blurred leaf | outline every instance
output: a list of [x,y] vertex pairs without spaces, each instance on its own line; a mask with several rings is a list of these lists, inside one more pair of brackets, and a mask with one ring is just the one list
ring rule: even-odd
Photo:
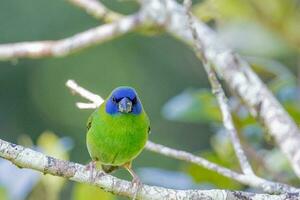
[[[287,158],[286,157],[279,149],[275,148],[267,152],[266,150],[264,153],[265,163],[267,165],[267,169],[268,169],[272,172],[278,174],[284,174],[284,177],[292,179],[295,175],[291,167]],[[275,163],[277,164],[274,164]]]
[[162,112],[164,117],[170,120],[173,120],[187,122],[221,122],[221,115],[216,101],[214,97],[209,90],[205,89],[196,90],[194,89],[189,89],[174,97],[167,102],[164,106]]
[[300,122],[300,117],[299,96],[299,89],[297,83],[297,77],[292,73],[290,71],[288,67],[277,61],[269,59],[264,58],[252,57],[245,57],[251,64],[255,71],[265,78],[266,78],[266,73],[268,78],[267,85],[276,96],[281,103],[282,103],[284,107],[296,122]]
[[247,60],[251,63],[254,68],[256,72],[265,77],[266,74],[273,74],[269,78],[270,80],[267,84],[268,86],[285,108],[295,121],[300,122],[300,117],[299,96],[299,91],[297,83],[297,78],[294,74],[290,72],[288,67],[284,65],[277,61],[269,59],[253,57],[247,57]]
[[[67,180],[65,178],[57,177],[49,175],[44,175],[46,176],[42,176],[41,180],[37,187],[34,190],[30,196],[30,199],[33,200],[38,199],[42,194],[44,195],[44,199],[49,200],[58,200],[63,187],[65,184]],[[47,131],[43,133],[42,133],[38,139],[37,144],[40,149],[46,154],[54,157],[57,158],[65,160],[69,160],[68,149],[69,151],[69,149],[62,140],[58,137],[52,132],[48,131]]]
[[249,61],[256,72],[265,79],[269,79],[270,80],[266,81],[268,86],[278,99],[278,100],[286,106],[286,103],[297,101],[299,96],[299,92],[297,84],[297,78],[294,74],[290,72],[288,67],[277,61],[269,59],[254,57],[247,57],[245,58]]
[[[218,22],[224,22],[222,23],[218,23],[224,26],[226,23],[234,21],[243,21],[244,24],[251,23],[257,23],[271,31],[286,41],[289,45],[300,49],[300,28],[299,24],[300,16],[300,9],[299,2],[292,0],[267,0],[263,1],[259,0],[246,0],[248,1],[240,0],[207,0],[198,4],[194,8],[194,12],[198,17],[206,19],[214,19]],[[249,41],[255,41],[254,39]],[[254,37],[257,35],[253,35]]]
[[[43,152],[56,158],[62,159],[65,160],[69,160],[68,152],[67,152],[65,148],[60,142],[60,138],[58,137],[52,132],[47,131],[47,132],[42,133],[38,139],[37,143],[40,148],[41,148]],[[52,197],[47,199],[58,199],[58,197],[66,181],[66,179],[64,178],[47,175],[43,176],[41,181],[43,185],[47,188],[47,196],[49,197],[53,196]]]
[[202,21],[206,22],[212,20],[216,18],[221,18],[220,13],[216,11],[216,9],[212,3],[210,2],[212,1],[205,0],[207,1],[202,1],[202,2],[197,4],[192,7],[192,10],[193,14],[200,18]]
[[[187,167],[187,169],[188,173],[192,176],[197,183],[208,183],[212,184],[216,187],[220,188],[233,189],[242,189],[243,187],[242,185],[233,180],[223,176],[213,171],[209,170],[197,165],[192,164]],[[216,153],[212,152],[204,152],[199,155],[211,161],[226,167],[230,168],[232,164],[227,161],[220,158]]]
[[292,79],[284,78],[279,78],[271,81],[268,85],[269,85],[271,90],[276,94],[276,96],[280,102],[284,104],[289,101],[297,101],[298,95],[298,89],[295,83]]
[[[33,170],[27,169],[21,169],[16,166],[9,161],[8,160],[0,159],[0,172],[4,172],[5,173],[0,173],[0,185],[4,187],[6,189],[5,192],[8,199],[19,200],[24,200],[29,195],[32,190],[37,184],[40,179],[41,175],[39,172]],[[33,148],[35,147],[30,147]]]
[[28,147],[30,148],[34,146],[33,142],[30,136],[26,134],[23,134],[19,136],[17,140],[19,142],[17,143],[23,146]]
[[41,148],[42,151],[47,154],[60,159],[68,160],[69,158],[68,153],[66,150],[64,145],[60,142],[60,138],[59,137],[55,135],[55,133],[48,131],[44,132],[43,132],[38,139],[37,142],[38,147]]
[[219,132],[212,137],[211,140],[211,144],[213,149],[218,157],[222,160],[228,164],[232,165],[231,166],[236,168],[238,165],[234,163],[236,163],[238,162],[235,156],[235,153],[230,139],[225,129],[221,128],[223,129],[219,129]]
[[276,76],[277,77],[289,77],[293,82],[295,79],[295,75],[290,72],[287,66],[286,66],[280,62],[274,59],[267,58],[254,56],[244,56],[244,60],[245,59],[251,64],[255,71],[259,73],[265,77],[265,75],[268,75],[272,77]]
[[216,19],[220,20],[224,19],[237,18],[249,18],[253,15],[253,11],[250,6],[246,3],[245,3],[240,0],[206,0],[194,6],[194,14],[202,19],[204,15],[206,17],[204,18]]
[[247,141],[253,146],[257,148],[261,146],[263,142],[264,136],[263,130],[260,125],[259,125],[256,123],[252,124],[249,124],[244,126],[242,130]]
[[[219,132],[212,137],[211,142],[214,152],[207,151],[200,154],[203,157],[213,162],[225,167],[236,170],[240,168],[239,167],[238,160],[236,159],[232,144],[227,134],[224,129],[220,129]],[[196,182],[201,183],[210,183],[217,187],[231,189],[242,189],[242,185],[233,180],[223,176],[213,171],[209,170],[197,165],[191,164],[187,168],[188,173],[193,177]]]
[[284,104],[284,106],[287,111],[296,122],[298,124],[300,124],[300,109],[299,102],[288,102]]
[[72,199],[75,200],[113,200],[115,199],[113,195],[110,193],[106,192],[103,190],[95,186],[88,185],[86,184],[76,183],[73,189],[72,195]]
[[269,30],[259,24],[255,22],[247,22],[247,23],[239,21],[240,22],[234,21],[236,22],[229,22],[222,26],[218,26],[218,34],[219,40],[224,42],[232,48],[240,52],[245,55],[257,56],[270,57],[275,57],[290,56],[291,50],[283,40],[275,34]]
[[0,200],[7,200],[8,199],[7,196],[5,188],[4,188],[0,186]]

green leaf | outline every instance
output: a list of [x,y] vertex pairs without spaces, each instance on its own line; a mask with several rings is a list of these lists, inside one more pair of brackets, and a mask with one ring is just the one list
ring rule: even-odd
[[[291,168],[289,162],[282,152],[279,150],[274,148],[273,150],[265,152],[265,162],[269,169],[273,171],[278,173],[284,171],[288,170],[291,171]],[[276,163],[276,165],[273,164]]]
[[255,123],[250,123],[252,124],[247,124],[244,126],[243,127],[241,132],[242,132],[245,138],[244,139],[248,141],[248,143],[252,145],[254,148],[258,148],[262,146],[263,145],[264,135],[262,127],[259,124]]
[[[300,7],[298,1],[292,0],[267,0],[263,1],[259,0],[205,0],[195,6],[193,10],[196,16],[200,17],[201,19],[208,20],[214,19],[221,23],[216,23],[220,26],[226,27],[228,22],[239,21],[245,24],[249,24],[253,23],[260,24],[261,27],[266,27],[265,31],[274,33],[268,35],[271,37],[275,35],[282,38],[286,44],[292,47],[296,47],[299,51],[300,31],[300,27],[298,26],[300,18]],[[261,41],[259,33],[241,29],[242,35],[232,39],[241,38],[243,42],[239,39],[236,40],[237,43],[241,43],[241,45],[247,47],[247,44],[252,46],[250,42],[256,41],[253,43],[258,46]],[[264,43],[261,43],[260,48],[252,49],[254,54],[256,49],[260,53],[264,52]],[[271,43],[266,43],[266,50],[270,50],[272,52],[276,52],[279,50],[270,48]],[[280,52],[284,54],[284,50]],[[243,39],[247,37],[247,40]],[[295,49],[289,49],[292,51]]]
[[256,72],[260,74],[265,79],[271,79],[268,83],[269,88],[274,92],[276,93],[281,92],[279,91],[288,87],[295,87],[297,83],[297,79],[295,75],[289,71],[289,68],[280,62],[275,60],[266,58],[256,57],[250,56],[252,57],[245,57],[248,62],[249,62]]
[[95,186],[88,185],[86,184],[76,183],[73,189],[72,196],[73,198],[71,199],[76,200],[87,200],[85,199],[92,200],[113,200],[115,199],[113,195],[110,193],[106,192],[103,190]]
[[[234,150],[228,135],[221,131],[213,136],[211,142],[214,152],[209,151],[203,152],[200,155],[210,161],[218,164],[225,167],[235,170],[239,169],[239,163],[235,155]],[[197,165],[191,164],[187,167],[188,173],[193,177],[196,182],[201,183],[208,183],[212,184],[216,187],[220,188],[235,189],[242,189],[243,186],[237,182],[229,178],[223,176],[213,171],[209,170]]]
[[[238,163],[238,161],[235,156],[235,153],[233,148],[232,143],[228,134],[224,132],[220,131],[217,134],[213,135],[212,139],[211,137],[211,144],[214,151],[221,161],[222,159],[223,163],[225,163],[232,168],[238,168],[238,165],[235,163]],[[224,131],[226,130],[224,129],[223,129]]]
[[[39,183],[34,189],[31,195],[30,194],[31,199],[35,199],[39,197],[42,192],[45,196],[44,199],[50,200],[54,200],[59,199],[59,197],[63,188],[67,181],[65,178],[48,175],[46,175],[41,177],[41,179]],[[37,141],[37,145],[42,151],[44,153],[63,160],[69,160],[68,150],[66,148],[62,143],[60,138],[54,133],[49,131],[44,131],[39,137]]]
[[[238,190],[243,188],[243,186],[237,182],[229,178],[223,176],[215,172],[202,167],[194,164],[192,164],[187,167],[187,172],[193,177],[195,182],[204,184],[207,183],[212,184],[216,187],[219,188],[234,189],[238,189]],[[225,161],[219,157],[216,153],[212,152],[204,152],[200,154],[202,155],[201,156],[211,161],[226,167],[231,167],[232,164]]]
[[293,185],[297,185],[299,184],[299,180],[295,174],[295,173],[291,167],[289,162],[285,155],[277,148],[274,148],[270,150],[265,150],[261,151],[263,157],[265,158],[264,161],[265,168],[267,169],[267,172],[259,173],[264,176],[265,176],[270,179],[274,179],[276,176],[276,179],[282,181],[280,182],[288,183]]
[[221,122],[221,114],[218,107],[217,103],[214,97],[209,90],[205,89],[189,89],[176,96],[169,100],[164,106],[162,112],[164,117],[170,120],[173,120],[187,122]]
[[204,20],[208,18],[213,19],[217,19],[244,18],[249,18],[253,15],[253,11],[250,6],[246,3],[245,3],[240,0],[206,0],[206,1],[199,3],[195,6],[193,10],[194,14],[202,19],[204,18]]
[[296,122],[298,124],[300,124],[300,109],[299,102],[287,102],[283,104],[285,105],[284,106],[287,111]]
[[250,21],[246,23],[239,21],[231,21],[219,27],[218,31],[218,35],[221,41],[225,41],[232,48],[244,55],[254,56],[271,57],[281,57],[286,56],[286,57],[291,55],[292,51],[282,38],[270,31],[260,24],[255,22]]
[[[277,61],[270,59],[261,58],[255,57],[247,57],[246,59],[250,62],[255,71],[265,78],[270,79],[267,83],[268,86],[278,99],[283,105],[284,107],[296,122],[299,123],[300,121],[300,113],[299,100],[298,93],[299,95],[297,84],[297,77],[292,73],[290,71],[288,67]],[[266,76],[267,73],[267,78]]]

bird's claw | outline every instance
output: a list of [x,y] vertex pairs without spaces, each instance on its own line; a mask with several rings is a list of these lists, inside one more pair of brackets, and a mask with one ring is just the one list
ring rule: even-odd
[[136,200],[137,196],[141,189],[143,185],[139,178],[138,177],[134,177],[132,180],[132,182],[131,182],[134,193],[133,196],[133,200]]
[[[90,173],[90,181],[91,183],[95,182],[95,180],[97,176],[96,165],[96,161],[91,161],[86,167],[86,168]],[[94,177],[94,172],[96,172],[95,176]]]

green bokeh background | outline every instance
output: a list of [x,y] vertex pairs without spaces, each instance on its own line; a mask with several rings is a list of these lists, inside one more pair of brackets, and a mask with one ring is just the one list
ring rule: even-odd
[[[85,145],[86,121],[92,110],[80,110],[76,108],[75,102],[85,100],[77,96],[73,96],[65,86],[67,80],[72,79],[93,92],[105,97],[116,87],[122,85],[132,86],[137,90],[151,121],[151,132],[150,139],[156,142],[195,153],[205,150],[210,150],[210,138],[216,132],[211,127],[211,123],[192,123],[166,120],[162,115],[163,104],[186,89],[209,88],[208,82],[200,61],[196,58],[190,47],[166,33],[162,33],[151,36],[146,36],[139,33],[130,33],[111,41],[83,50],[63,58],[21,59],[0,62],[0,138],[17,143],[21,135],[29,135],[35,144],[40,134],[46,130],[50,130],[60,137],[71,137],[74,142],[74,147],[70,153],[70,160],[86,164],[90,159]],[[296,40],[293,34],[300,33],[300,27],[291,30],[291,34],[281,34],[282,30],[270,27],[260,21],[250,12],[243,12],[245,5],[239,4],[240,0],[222,0],[223,4],[217,5],[212,12],[210,4],[212,0],[207,0],[202,4],[198,4],[195,8],[195,13],[204,20],[208,20],[212,26],[220,31],[224,40],[231,38],[238,42],[231,44],[233,48],[247,56],[260,56],[281,61],[287,68],[296,74],[299,50],[299,45],[290,42],[289,36]],[[61,39],[102,24],[83,11],[62,0],[1,0],[0,5],[0,43],[8,43],[24,41],[47,40]],[[147,167],[157,167],[170,170],[182,170],[185,163],[145,151],[134,162],[134,168]],[[134,1],[125,1],[107,0],[103,2],[111,8],[126,14],[134,12],[138,7]],[[62,194],[66,198],[71,198],[71,186],[67,186]],[[274,16],[274,20],[291,20],[298,17],[290,18],[280,15],[279,19]],[[238,30],[238,37],[228,34]],[[260,74],[267,81],[268,76],[264,77],[268,73],[264,72]],[[218,12],[225,17],[221,19],[214,12]],[[286,4],[293,2],[299,1],[288,0]],[[245,31],[250,30],[244,39]],[[250,45],[251,41],[259,41]],[[227,164],[224,160],[218,162]],[[284,2],[277,0],[273,2]]]
[[[75,107],[75,102],[84,100],[79,97],[71,95],[64,83],[69,79],[74,79],[82,86],[104,97],[108,95],[113,88],[122,85],[128,85],[136,88],[143,102],[145,108],[151,120],[152,133],[150,139],[157,142],[194,152],[207,148],[210,135],[207,125],[172,122],[163,118],[161,114],[161,108],[166,101],[186,88],[201,87],[207,86],[204,72],[199,61],[195,57],[189,47],[177,40],[165,34],[149,37],[136,33],[131,33],[100,45],[77,52],[69,56],[61,58],[48,58],[35,60],[25,59],[14,60],[7,62],[0,62],[0,126],[1,138],[17,143],[17,138],[22,134],[28,134],[34,141],[44,130],[51,130],[61,137],[68,136],[74,140],[75,146],[71,153],[71,160],[78,162],[85,163],[90,160],[85,146],[86,122],[91,110],[80,110]],[[83,11],[71,5],[65,1],[48,1],[44,0],[14,1],[5,0],[0,3],[0,42],[5,43],[23,41],[59,39],[93,27],[100,24]],[[135,167],[144,166],[151,166],[176,169],[180,166],[180,162],[165,158],[145,151],[135,162]],[[109,5],[125,13],[134,10],[137,6],[132,2],[111,2]]]

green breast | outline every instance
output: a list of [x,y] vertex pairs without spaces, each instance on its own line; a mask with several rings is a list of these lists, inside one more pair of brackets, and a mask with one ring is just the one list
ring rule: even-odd
[[144,111],[140,115],[128,114],[122,114],[110,115],[105,112],[105,104],[102,104],[100,108],[93,113],[91,121],[90,128],[87,134],[87,145],[89,153],[93,160],[99,160],[102,164],[115,165],[122,165],[132,160],[141,152],[145,145],[148,138],[149,122],[147,115]]

